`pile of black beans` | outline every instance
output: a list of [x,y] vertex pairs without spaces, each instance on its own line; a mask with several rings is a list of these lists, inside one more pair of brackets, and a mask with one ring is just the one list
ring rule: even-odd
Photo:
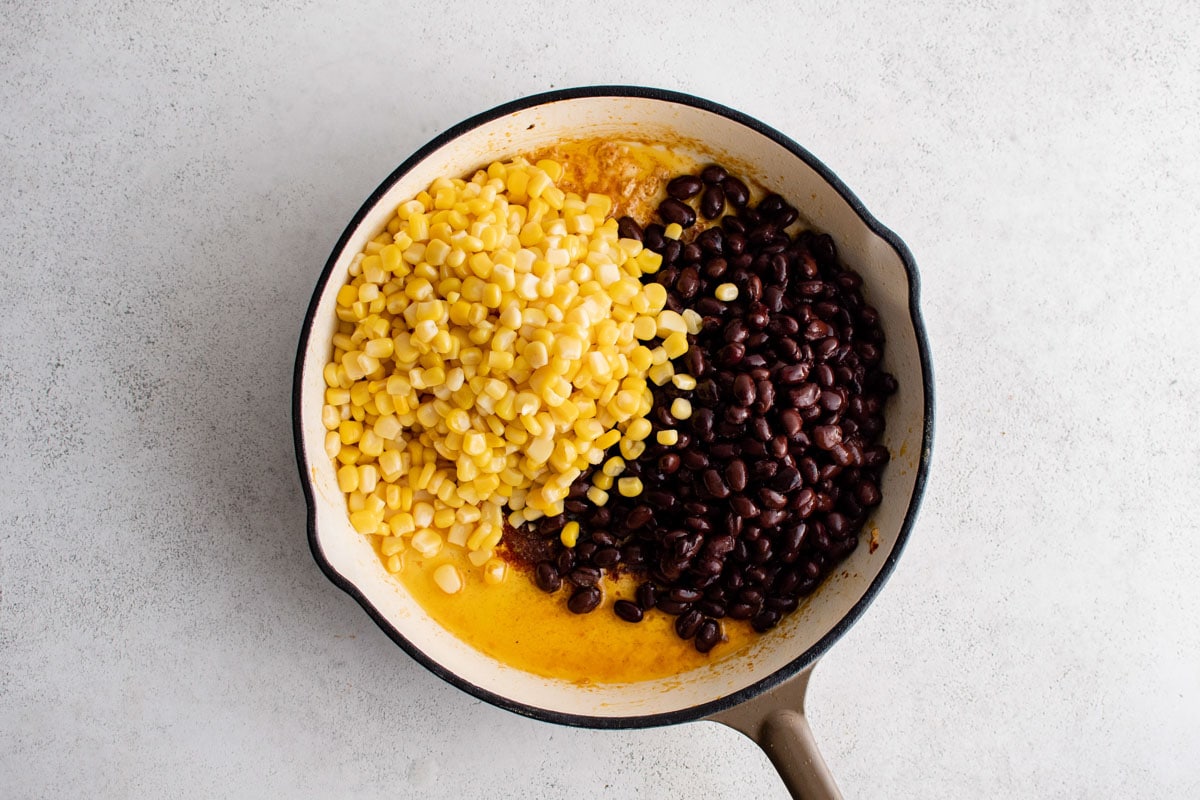
[[[548,556],[535,565],[534,578],[543,591],[570,586],[569,610],[586,614],[602,604],[602,575],[624,569],[639,579],[635,600],[617,600],[612,610],[632,624],[654,609],[676,616],[676,633],[704,653],[724,639],[723,619],[746,620],[759,632],[772,628],[854,550],[870,510],[880,503],[880,477],[890,453],[877,441],[884,428],[883,404],[897,388],[894,378],[880,368],[884,342],[878,312],[862,299],[860,275],[840,265],[832,238],[806,230],[791,234],[799,212],[779,195],[769,194],[752,206],[746,184],[715,164],[699,173],[673,179],[657,212],[663,223],[678,223],[686,232],[680,239],[666,238],[661,222],[643,226],[627,216],[619,220],[620,231],[664,256],[655,279],[668,290],[667,306],[678,312],[691,307],[703,317],[703,327],[675,368],[696,378],[696,389],[684,392],[670,383],[654,389],[653,428],[643,455],[627,464],[623,477],[640,477],[643,494],[627,499],[614,490],[605,506],[596,507],[584,497],[593,476],[586,474],[573,486],[563,514],[531,524],[547,545]],[[567,520],[578,520],[581,530],[576,546],[566,549],[556,538]],[[670,407],[676,397],[687,397],[694,411],[686,421],[672,418]],[[713,296],[717,285],[735,284],[737,298],[725,303]],[[676,429],[679,441],[667,447],[656,442],[658,430]]]

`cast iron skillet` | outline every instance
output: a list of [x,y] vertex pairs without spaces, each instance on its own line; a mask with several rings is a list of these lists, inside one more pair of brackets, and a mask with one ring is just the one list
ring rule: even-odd
[[[482,700],[520,714],[553,723],[600,728],[635,728],[710,719],[740,730],[764,748],[795,797],[839,797],[838,790],[820,756],[804,716],[804,692],[815,661],[860,617],[892,572],[912,528],[929,470],[933,428],[933,386],[929,350],[918,305],[918,275],[912,256],[900,238],[877,221],[829,169],[794,141],[750,116],[700,98],[663,90],[616,85],[555,91],[507,103],[460,123],[431,141],[396,169],[363,204],[339,239],[320,276],[301,333],[294,375],[293,422],[297,459],[309,508],[308,535],[314,558],[330,580],[353,597],[400,647],[439,677]],[[894,457],[883,475],[883,502],[867,525],[875,529],[875,548],[863,544],[803,606],[745,652],[673,678],[620,685],[583,686],[528,674],[493,660],[447,633],[385,572],[367,540],[351,528],[330,460],[324,454],[320,415],[324,386],[322,369],[330,353],[336,291],[345,281],[350,261],[381,230],[395,207],[443,175],[468,174],[479,167],[563,140],[596,136],[668,143],[707,160],[721,161],[792,201],[810,226],[833,235],[843,261],[863,274],[865,298],[879,309],[887,341],[884,365],[899,380],[900,390],[889,401],[884,441]]]

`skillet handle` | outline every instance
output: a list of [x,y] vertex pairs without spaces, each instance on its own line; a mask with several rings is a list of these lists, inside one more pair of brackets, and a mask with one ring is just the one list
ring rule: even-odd
[[790,680],[768,692],[709,718],[741,732],[760,746],[776,768],[794,800],[842,800],[842,795],[820,753],[804,712],[804,698],[814,664],[810,665]]

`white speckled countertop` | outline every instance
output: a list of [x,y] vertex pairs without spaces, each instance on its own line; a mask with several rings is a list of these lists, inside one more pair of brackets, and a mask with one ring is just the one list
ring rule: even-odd
[[[575,730],[534,722],[477,702],[418,667],[320,573],[309,553],[289,417],[294,345],[316,276],[347,220],[390,169],[439,131],[493,104],[551,88],[598,83],[658,85],[704,96],[761,118],[812,150],[909,244],[920,267],[939,395],[934,467],[918,525],[896,573],[870,610],[819,664],[809,697],[812,725],[847,797],[1200,797],[1200,413],[1200,225],[1200,8],[1194,3],[889,4],[879,12],[844,3],[729,3],[658,10],[656,4],[611,2],[606,12],[539,4],[319,3],[45,3],[0,3],[0,278],[6,297],[0,328],[0,797],[780,798],[780,781],[751,742],[712,723],[627,733]],[[705,28],[721,32],[706,57],[696,42]]]

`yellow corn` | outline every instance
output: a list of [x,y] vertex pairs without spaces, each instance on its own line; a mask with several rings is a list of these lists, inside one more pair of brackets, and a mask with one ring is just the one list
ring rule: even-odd
[[337,478],[339,489],[346,494],[358,490],[360,477],[358,471],[353,465],[345,464],[337,470]]
[[663,343],[663,348],[666,352],[669,358],[675,359],[685,354],[688,349],[688,344],[686,336],[682,333],[676,332],[668,336]]
[[505,580],[507,573],[507,564],[503,560],[496,558],[489,558],[483,566],[483,575],[485,583],[492,585],[496,585],[501,583]]
[[695,378],[687,374],[677,373],[670,378],[675,387],[684,391],[690,391],[695,389],[697,384]]
[[579,523],[575,521],[569,521],[564,525],[560,534],[560,540],[563,546],[570,548],[575,546],[577,542],[580,529]]
[[643,485],[641,479],[634,477],[629,478],[620,478],[617,482],[619,493],[625,497],[635,497],[641,494],[643,490]]
[[673,430],[661,430],[656,435],[656,439],[659,444],[666,446],[670,446],[675,445],[678,441],[678,431],[671,429]]
[[678,420],[685,420],[691,417],[692,413],[692,407],[690,402],[685,398],[680,397],[675,399],[670,406],[671,415]]
[[626,467],[625,461],[619,457],[615,456],[606,461],[601,471],[604,475],[615,478],[623,473]]
[[445,563],[437,567],[433,573],[433,579],[435,583],[441,590],[447,594],[455,594],[461,591],[464,585],[463,578],[458,569],[453,564]]
[[713,293],[716,299],[726,302],[730,302],[734,300],[738,297],[738,289],[736,285],[732,283],[724,283],[717,286]]
[[[488,584],[504,579],[503,562],[493,557],[506,513],[514,525],[561,513],[570,487],[584,469],[604,462],[605,451],[619,444],[624,459],[640,456],[651,433],[649,380],[661,385],[675,374],[669,360],[687,352],[687,333],[697,328],[698,316],[665,310],[667,295],[663,286],[638,280],[660,268],[661,257],[632,240],[619,240],[609,196],[568,194],[554,184],[563,176],[563,165],[550,159],[534,165],[520,159],[482,169],[468,180],[439,178],[412,200],[404,202],[351,266],[351,280],[337,292],[337,327],[331,360],[323,371],[325,395],[321,413],[327,453],[334,461],[355,529],[385,537],[380,553],[389,572],[403,569],[402,547],[432,559],[445,544],[466,548]],[[603,506],[625,463],[618,456],[598,471],[587,497]],[[464,577],[441,568],[434,579],[447,592],[461,589]],[[578,537],[578,523],[569,523],[560,535],[565,543]],[[632,479],[620,479],[616,491],[631,492]],[[648,342],[661,337],[663,345],[650,349]]]
[[636,441],[626,438],[621,441],[620,450],[623,456],[629,460],[635,460],[644,453],[646,446],[644,441]]

